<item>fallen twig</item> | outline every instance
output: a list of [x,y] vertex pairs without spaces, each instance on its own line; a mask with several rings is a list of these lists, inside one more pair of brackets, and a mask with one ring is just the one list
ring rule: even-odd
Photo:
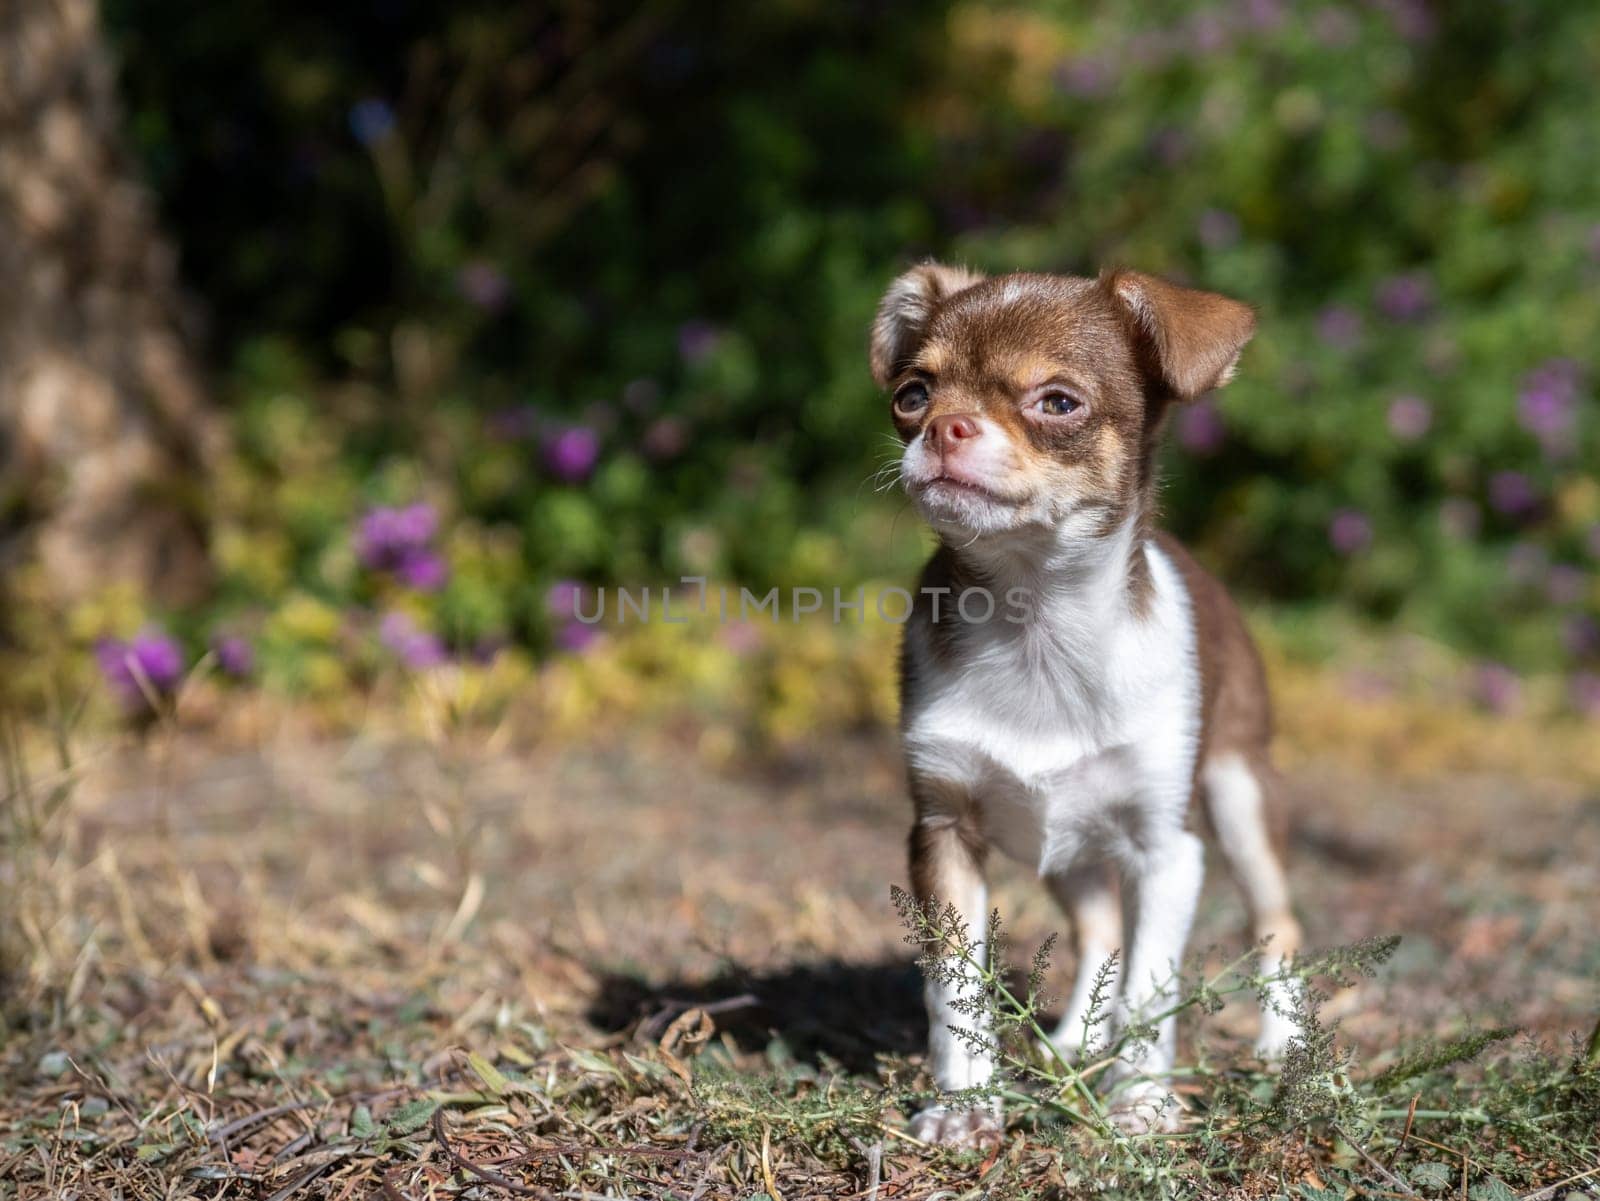
[[461,1170],[477,1178],[520,1195],[547,1198],[552,1198],[556,1195],[541,1187],[523,1184],[490,1169],[472,1162],[458,1152],[451,1144],[445,1132],[443,1107],[434,1111],[432,1122],[432,1130],[436,1140],[450,1161]]

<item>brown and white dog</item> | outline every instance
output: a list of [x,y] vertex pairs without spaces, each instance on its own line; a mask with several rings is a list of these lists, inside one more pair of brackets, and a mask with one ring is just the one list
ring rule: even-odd
[[[1155,454],[1167,409],[1227,382],[1255,324],[1248,306],[1128,270],[1093,279],[1035,274],[986,277],[931,263],[902,274],[883,297],[871,337],[872,374],[893,395],[892,416],[902,440],[901,483],[940,539],[906,630],[902,668],[902,735],[916,817],[909,844],[914,894],[955,905],[975,936],[984,933],[988,905],[983,863],[991,845],[1039,874],[1073,920],[1079,977],[1053,1041],[1065,1055],[1080,1050],[1095,971],[1121,947],[1116,1021],[1159,1013],[1184,950],[1203,877],[1203,847],[1191,824],[1200,809],[1248,903],[1254,939],[1267,940],[1269,959],[1294,953],[1300,939],[1275,838],[1277,783],[1268,758],[1270,711],[1260,659],[1226,590],[1154,524]],[[1166,1020],[1140,1063],[1125,1065],[1113,1115],[1126,1130],[1171,1127],[1178,1110],[1162,1078],[1173,1067],[1174,1021]],[[956,985],[929,983],[930,1071],[943,1091],[979,1087],[992,1077],[990,1058],[951,1032]],[[933,1106],[915,1117],[912,1130],[926,1140],[961,1143],[994,1136],[999,1116],[992,1109]],[[1274,1055],[1294,1033],[1287,992],[1263,1010],[1260,1051]]]

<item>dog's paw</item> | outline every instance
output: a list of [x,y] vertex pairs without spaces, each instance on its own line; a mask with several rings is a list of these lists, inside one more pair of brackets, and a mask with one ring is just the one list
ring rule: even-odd
[[979,1105],[965,1108],[935,1104],[922,1110],[910,1122],[910,1131],[914,1137],[924,1142],[961,1149],[972,1149],[996,1146],[1001,1141],[1002,1127],[997,1105]]
[[1164,1086],[1153,1081],[1141,1081],[1129,1085],[1114,1101],[1108,1115],[1112,1123],[1126,1135],[1141,1135],[1155,1133],[1172,1133],[1178,1130],[1182,1111],[1175,1095]]

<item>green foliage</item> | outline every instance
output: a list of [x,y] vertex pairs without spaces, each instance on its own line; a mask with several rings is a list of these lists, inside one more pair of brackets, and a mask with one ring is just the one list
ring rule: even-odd
[[1374,1079],[1373,1087],[1387,1091],[1414,1078],[1449,1067],[1455,1064],[1474,1060],[1489,1046],[1513,1037],[1518,1033],[1515,1027],[1495,1027],[1484,1031],[1475,1031],[1436,1046],[1419,1048]]
[[[991,1054],[997,1073],[988,1085],[951,1094],[907,1094],[901,1105],[908,1111],[932,1098],[957,1107],[1004,1100],[1007,1121],[1073,1133],[1066,1145],[1096,1165],[1095,1181],[1108,1196],[1131,1184],[1130,1195],[1194,1196],[1194,1190],[1277,1180],[1282,1191],[1285,1148],[1331,1144],[1334,1162],[1357,1190],[1405,1187],[1403,1175],[1425,1193],[1454,1189],[1462,1180],[1462,1162],[1440,1163],[1437,1152],[1456,1150],[1467,1161],[1474,1197],[1497,1197],[1592,1159],[1600,1129],[1600,1073],[1579,1054],[1566,1058],[1531,1043],[1485,1066],[1477,1063],[1489,1048],[1516,1035],[1512,1028],[1494,1028],[1402,1052],[1393,1067],[1369,1072],[1320,1013],[1328,983],[1347,988],[1357,977],[1373,977],[1398,947],[1398,938],[1372,939],[1297,958],[1266,974],[1254,952],[1209,975],[1180,969],[1163,989],[1166,1009],[1109,1032],[1090,1053],[1069,1064],[1049,1044],[1037,985],[1048,969],[1048,944],[1033,957],[1026,991],[1016,990],[998,915],[990,916],[984,943],[976,942],[954,907],[892,890],[909,942],[924,949],[918,963],[927,979],[958,986],[956,1035]],[[1119,1085],[1112,1064],[1139,1061],[1157,1023],[1171,1014],[1189,1019],[1202,1050],[1197,1062],[1178,1065],[1175,1076],[1193,1081],[1180,1131],[1168,1135],[1127,1136],[1113,1125]],[[1300,999],[1294,1015],[1300,1028],[1275,1074],[1208,1052],[1202,1024],[1227,998],[1287,985]],[[1299,1185],[1304,1197],[1347,1195]]]
[[817,1154],[845,1159],[862,1141],[876,1138],[892,1098],[872,1085],[846,1078],[817,1081],[809,1073],[781,1072],[766,1076],[733,1072],[708,1062],[698,1072],[694,1087],[695,1100],[702,1106],[710,1129],[717,1137],[758,1143],[763,1137],[798,1141]]
[[[1150,4],[1034,3],[398,5],[331,13],[326,5],[115,0],[106,9],[121,52],[132,130],[192,283],[212,311],[240,452],[218,500],[229,613],[303,593],[343,608],[379,600],[350,564],[348,527],[368,504],[432,497],[448,518],[452,584],[416,615],[458,648],[492,637],[548,645],[544,587],[560,577],[633,583],[704,573],[751,583],[840,583],[909,573],[920,542],[863,483],[893,447],[863,364],[865,329],[882,286],[912,258],[938,252],[985,268],[1083,271],[1122,261],[1238,294],[1261,308],[1261,332],[1232,388],[1177,415],[1165,513],[1237,582],[1276,599],[1342,602],[1527,669],[1570,669],[1586,703],[1600,704],[1594,556],[1600,552],[1600,490],[1584,468],[1598,448],[1592,401],[1600,360],[1600,102],[1590,84],[1600,17],[1585,5]],[[593,436],[598,461],[557,463],[562,435]]]
[[[1046,91],[1019,126],[1017,105],[994,102],[973,137],[1003,166],[1025,138],[1051,136],[1065,149],[1061,173],[1034,212],[986,224],[956,240],[961,253],[992,266],[1091,269],[1097,262],[1125,260],[1246,297],[1261,308],[1261,335],[1214,411],[1179,413],[1166,512],[1179,531],[1206,541],[1231,574],[1280,597],[1341,598],[1379,616],[1396,616],[1484,653],[1528,665],[1552,665],[1568,653],[1590,653],[1596,496],[1584,464],[1596,450],[1593,416],[1600,205],[1595,142],[1581,132],[1600,118],[1584,64],[1600,36],[1600,22],[1567,6],[1258,6],[1250,19],[1224,9],[1171,3],[1143,7],[1135,24],[1118,6],[1072,5],[1059,20],[1070,53],[1055,69],[1068,85]],[[1023,180],[1015,169],[998,191],[1014,196]],[[1571,623],[1564,647],[1558,613]]]

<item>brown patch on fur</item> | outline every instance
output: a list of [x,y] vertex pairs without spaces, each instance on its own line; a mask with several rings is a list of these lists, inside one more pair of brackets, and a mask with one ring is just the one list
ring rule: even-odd
[[943,666],[948,666],[958,656],[961,631],[959,622],[950,620],[949,613],[952,600],[966,584],[959,576],[959,564],[954,554],[946,547],[941,546],[926,565],[920,578],[912,620],[926,630],[930,649],[935,659]]
[[1200,760],[1213,753],[1236,752],[1248,757],[1265,752],[1272,737],[1270,703],[1262,662],[1238,609],[1221,584],[1201,566],[1177,539],[1163,531],[1155,535],[1156,544],[1177,568],[1190,601],[1194,621],[1202,689]]
[[962,786],[942,779],[914,776],[911,781],[911,791],[918,824],[932,830],[953,830],[974,861],[982,862],[987,852],[987,839],[982,827],[979,811],[968,791]]
[[874,380],[883,388],[903,370],[904,365],[925,339],[927,328],[943,302],[953,295],[981,280],[982,276],[965,269],[929,262],[912,269],[895,280],[882,299],[870,336],[869,361]]
[[[913,894],[923,905],[936,898],[942,903],[960,903],[970,892],[974,878],[981,879],[988,848],[977,810],[966,790],[950,782],[912,777],[911,790],[917,814],[909,836],[909,875]],[[969,920],[982,921],[982,915],[967,915]]]
[[1189,599],[1194,623],[1201,688],[1201,717],[1193,807],[1199,807],[1201,820],[1207,825],[1198,777],[1209,757],[1236,752],[1251,767],[1262,793],[1263,819],[1275,847],[1282,855],[1287,839],[1287,821],[1277,777],[1271,764],[1269,751],[1273,732],[1270,695],[1261,658],[1238,609],[1222,584],[1201,566],[1177,539],[1164,531],[1155,534],[1156,544],[1178,570]]
[[1137,271],[1119,270],[1103,276],[1104,287],[1124,305],[1142,352],[1142,360],[1150,377],[1162,381],[1176,399],[1190,399],[1228,382],[1242,350],[1254,332],[1255,314],[1249,306],[1218,294],[1191,289]]
[[[963,568],[958,556],[948,547],[941,545],[923,568],[905,629],[920,628],[926,632],[931,654],[941,666],[948,667],[958,658],[965,627],[955,609],[957,598],[962,590],[976,583]],[[911,678],[914,668],[911,655],[903,642],[901,660],[901,696],[908,696],[914,683]]]
[[943,347],[927,347],[918,357],[921,370],[931,373],[936,376],[945,370],[949,363],[948,357]]
[[[1138,493],[1142,502],[1142,534],[1153,534],[1156,459],[1171,400],[1188,400],[1228,382],[1239,357],[1254,331],[1255,314],[1248,306],[1218,294],[1185,288],[1139,272],[1123,270],[1102,274],[1101,284],[1121,306],[1146,385],[1146,414],[1140,433]],[[1153,585],[1147,570],[1130,581],[1136,613],[1147,611]]]

